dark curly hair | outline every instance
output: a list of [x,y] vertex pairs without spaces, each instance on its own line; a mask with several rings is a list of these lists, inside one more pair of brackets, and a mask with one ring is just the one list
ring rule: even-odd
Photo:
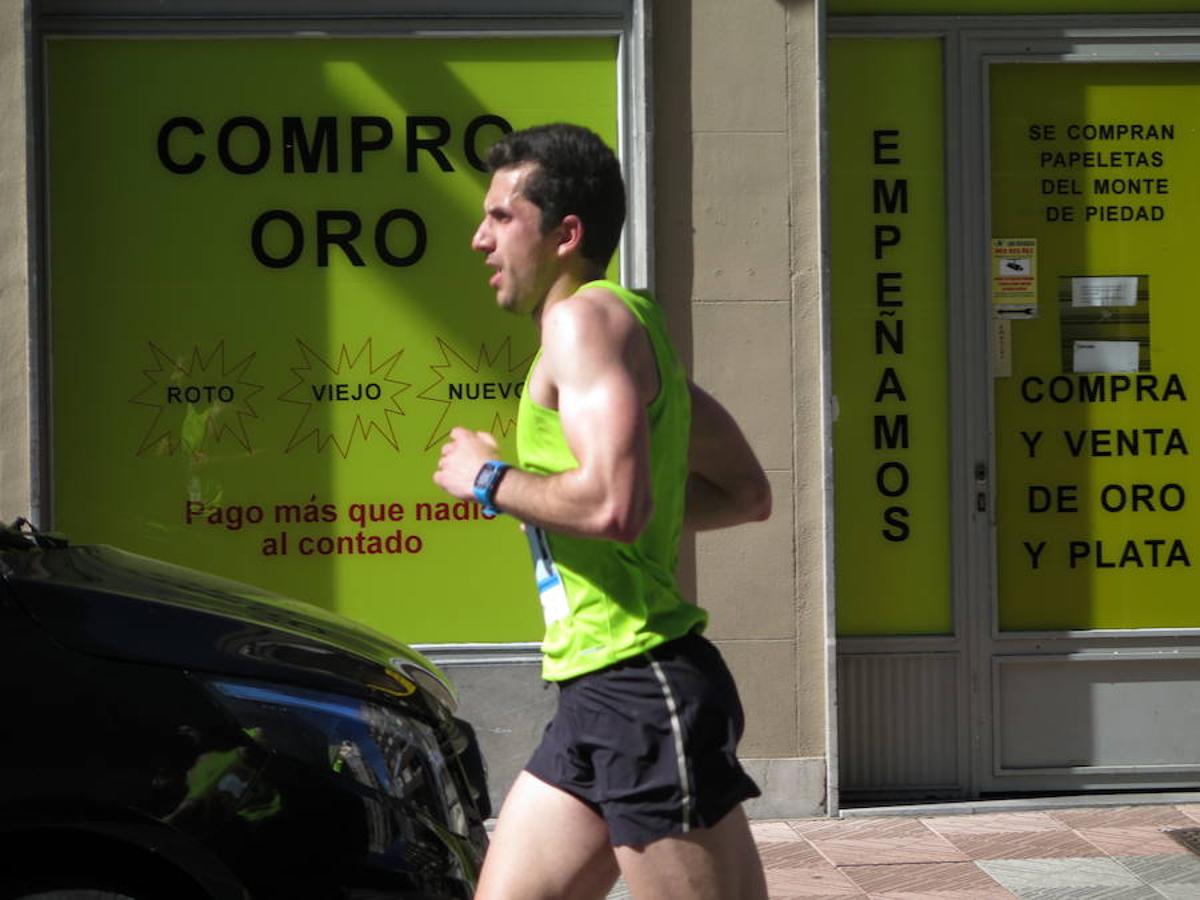
[[557,123],[512,132],[501,138],[488,152],[487,163],[491,172],[531,162],[536,164],[524,182],[522,195],[541,210],[541,226],[544,234],[570,214],[577,215],[584,225],[582,255],[602,268],[607,266],[618,244],[626,213],[625,191],[619,163],[611,149],[592,130],[576,125]]

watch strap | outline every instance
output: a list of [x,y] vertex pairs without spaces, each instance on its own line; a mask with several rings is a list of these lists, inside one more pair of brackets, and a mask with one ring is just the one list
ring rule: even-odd
[[473,490],[476,500],[482,505],[484,513],[496,516],[499,512],[494,503],[495,493],[504,474],[511,466],[507,463],[497,460],[490,460],[484,463],[476,477]]

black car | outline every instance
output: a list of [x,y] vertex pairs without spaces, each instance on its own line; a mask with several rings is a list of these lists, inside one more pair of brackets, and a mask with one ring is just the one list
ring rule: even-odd
[[482,760],[471,729],[452,715],[455,701],[448,684],[433,666],[407,647],[339,616],[237,583],[103,546],[73,546],[19,524],[0,530],[0,896],[215,900],[229,898],[470,898],[486,844],[487,794]]

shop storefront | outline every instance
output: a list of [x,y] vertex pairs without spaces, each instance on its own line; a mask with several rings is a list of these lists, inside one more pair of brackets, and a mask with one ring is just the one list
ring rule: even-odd
[[487,179],[480,157],[501,132],[557,119],[591,126],[619,149],[629,185],[631,217],[612,274],[658,296],[694,376],[737,414],[771,479],[776,509],[770,522],[687,540],[680,573],[741,684],[749,723],[742,754],[765,790],[752,816],[816,815],[879,801],[1195,788],[1200,767],[1200,613],[1191,601],[1200,543],[1189,462],[1197,436],[1191,229],[1200,205],[1200,5],[1194,2],[1010,4],[635,0],[283,3],[38,0],[0,22],[0,211],[0,366],[0,514],[261,585],[347,615],[419,646],[454,677],[502,792],[537,738],[554,699],[538,680],[539,613],[517,525],[442,497],[430,481],[440,444],[453,424],[490,431],[510,449],[517,397],[537,339],[529,325],[497,312],[469,242]]
[[1192,162],[1200,135],[1194,95],[1200,87],[1200,22],[1188,17],[1009,17],[832,20],[829,44],[832,297],[837,489],[837,582],[841,789],[843,798],[1009,795],[1056,791],[1195,788],[1200,764],[1194,691],[1200,671],[1200,619],[1192,600],[1197,537],[1189,459],[1194,433],[1190,336],[1196,332],[1189,246],[1198,188]]
[[[535,671],[541,620],[524,537],[515,521],[445,497],[431,481],[440,448],[455,425],[492,433],[512,458],[517,404],[537,339],[531,324],[496,309],[482,263],[467,245],[481,214],[488,146],[507,131],[551,121],[570,121],[593,129],[621,154],[630,189],[631,223],[610,274],[632,284],[647,284],[646,27],[635,4],[604,2],[549,11],[475,4],[313,5],[232,10],[198,2],[161,12],[133,4],[37,4],[30,46],[34,91],[36,270],[33,428],[41,450],[31,459],[32,518],[81,542],[100,542],[243,581],[329,609],[420,647],[439,662],[485,670],[491,683]],[[492,697],[486,682],[466,703],[487,710]]]

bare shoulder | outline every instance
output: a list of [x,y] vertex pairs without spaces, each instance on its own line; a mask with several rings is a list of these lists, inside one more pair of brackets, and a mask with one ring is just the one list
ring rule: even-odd
[[554,356],[576,359],[581,355],[603,357],[615,352],[622,353],[630,340],[640,330],[636,319],[623,302],[611,291],[599,286],[594,286],[580,291],[548,308],[542,320],[544,351]]
[[636,320],[623,301],[613,292],[599,285],[595,285],[579,291],[567,298],[561,300],[548,309],[543,320],[543,327],[567,331],[579,329],[623,331],[636,325]]

